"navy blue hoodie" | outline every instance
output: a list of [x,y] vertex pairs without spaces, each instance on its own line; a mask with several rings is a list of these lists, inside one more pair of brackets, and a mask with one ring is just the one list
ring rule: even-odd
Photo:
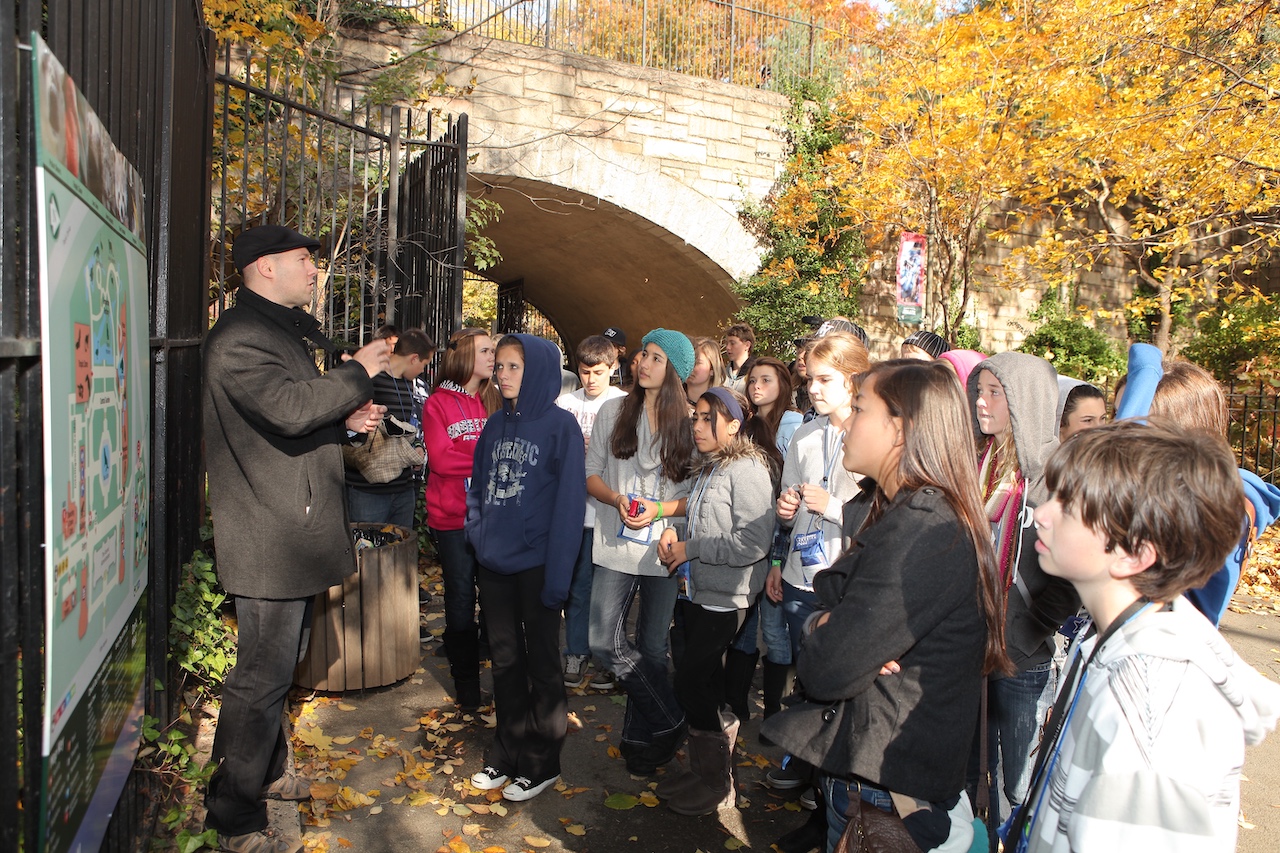
[[572,414],[554,405],[561,383],[559,350],[547,340],[521,333],[518,337],[524,349],[524,375],[514,408],[509,400],[487,420],[477,446],[473,479],[467,495],[466,533],[481,566],[501,574],[513,574],[541,566],[547,568],[541,599],[544,606],[558,610],[565,602],[582,538],[581,524],[585,511],[585,456],[581,430]]

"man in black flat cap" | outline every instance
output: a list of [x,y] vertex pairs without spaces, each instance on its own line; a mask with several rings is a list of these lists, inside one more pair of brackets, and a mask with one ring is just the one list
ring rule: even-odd
[[372,377],[388,368],[389,342],[375,340],[323,375],[316,366],[315,348],[335,349],[303,307],[311,304],[318,272],[311,256],[320,243],[284,226],[260,226],[240,234],[233,247],[233,259],[244,278],[234,307],[224,311],[204,341],[203,414],[209,497],[217,536],[217,570],[222,585],[235,600],[238,623],[238,661],[225,680],[212,754],[217,767],[208,785],[206,826],[217,831],[222,850],[255,853],[287,853],[301,848],[268,828],[265,799],[309,799],[309,782],[285,773],[289,741],[281,716],[294,669],[307,645],[313,597],[357,570],[347,517],[341,444],[375,429],[385,409],[372,403]]

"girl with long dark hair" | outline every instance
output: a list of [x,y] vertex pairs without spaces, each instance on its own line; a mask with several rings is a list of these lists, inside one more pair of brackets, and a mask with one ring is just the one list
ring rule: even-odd
[[[593,655],[607,666],[628,695],[621,747],[629,771],[645,776],[671,760],[687,729],[685,715],[677,701],[667,675],[667,639],[678,588],[657,555],[657,543],[671,516],[684,514],[694,446],[683,382],[688,379],[696,358],[689,339],[679,332],[657,328],[644,337],[633,390],[624,398],[606,402],[597,415],[586,463],[588,495],[595,501],[596,523],[593,545],[594,572],[589,636]],[[634,642],[627,634],[627,618],[638,594],[640,606]]]
[[807,622],[797,670],[807,701],[779,712],[764,725],[769,737],[819,769],[827,816],[827,851],[832,851],[845,828],[850,798],[898,815],[919,849],[968,849],[973,833],[969,803],[964,791],[967,753],[978,719],[985,673],[1006,669],[996,563],[978,487],[965,402],[949,370],[941,364],[898,360],[875,365],[861,380],[843,441],[843,468],[865,474],[860,495],[845,506],[846,549],[833,565],[813,579],[818,608]]

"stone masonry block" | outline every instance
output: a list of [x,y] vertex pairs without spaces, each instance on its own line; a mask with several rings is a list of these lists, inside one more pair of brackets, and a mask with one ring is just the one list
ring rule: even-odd
[[601,98],[604,111],[630,116],[638,116],[660,121],[664,115],[664,105],[660,102],[647,99],[629,98],[609,95]]
[[669,112],[679,113],[730,122],[734,119],[733,107],[729,104],[698,100],[686,96],[676,95],[666,97],[666,104]]
[[680,140],[656,138],[646,138],[643,143],[643,156],[702,164],[706,163],[708,150],[707,144]]
[[690,137],[689,130],[685,127],[668,123],[632,117],[627,119],[624,124],[627,133],[662,139],[684,140]]
[[539,92],[565,96],[573,96],[577,87],[574,76],[557,69],[546,69],[530,73],[526,71],[523,76],[523,82],[527,92]]
[[741,139],[741,127],[732,122],[716,120],[700,116],[690,116],[689,121],[689,129],[691,136],[707,139],[714,139],[737,142]]
[[635,98],[650,98],[651,94],[648,85],[642,80],[632,77],[627,77],[584,68],[578,70],[578,83],[581,88],[598,90]]

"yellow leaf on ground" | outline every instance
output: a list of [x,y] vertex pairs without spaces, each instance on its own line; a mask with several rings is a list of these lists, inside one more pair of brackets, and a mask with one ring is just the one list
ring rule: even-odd
[[524,836],[523,841],[530,846],[537,848],[544,848],[550,846],[551,842],[546,838],[531,836]]
[[472,837],[478,837],[485,829],[481,824],[464,824],[462,830],[464,835]]
[[321,750],[328,750],[332,744],[333,739],[325,735],[320,727],[314,726],[309,726],[296,730],[296,737],[303,743],[314,748]]
[[565,831],[570,834],[576,836],[584,836],[586,833],[585,827],[580,824],[572,824],[565,827]]
[[356,706],[349,704],[350,703],[339,702],[337,707],[342,711],[347,712],[353,711],[357,710]]
[[401,731],[409,733],[419,731],[421,727],[420,724],[413,724],[415,725],[408,726],[401,728]]
[[724,848],[728,850],[738,850],[745,846],[741,840],[735,837],[729,837],[724,843]]
[[346,848],[350,848],[354,846],[352,842],[344,838],[341,837],[336,840],[340,847]]
[[501,803],[493,803],[490,808],[493,813],[500,816],[506,816],[508,812],[507,807]]
[[354,736],[340,736],[332,738],[333,743],[341,745],[346,745],[351,743],[357,738]]
[[313,782],[310,786],[310,794],[313,799],[325,800],[336,796],[340,787],[337,782]]
[[373,815],[381,813],[384,807],[377,805],[370,809],[369,814]]
[[647,807],[652,808],[658,806],[660,802],[656,795],[649,791],[646,791],[639,795],[638,799],[640,803]]
[[471,848],[467,843],[459,838],[449,841],[448,848],[451,853],[471,853]]

